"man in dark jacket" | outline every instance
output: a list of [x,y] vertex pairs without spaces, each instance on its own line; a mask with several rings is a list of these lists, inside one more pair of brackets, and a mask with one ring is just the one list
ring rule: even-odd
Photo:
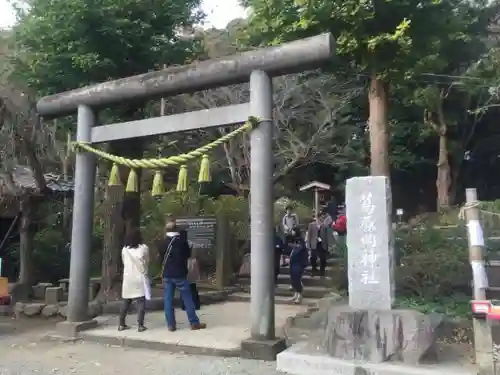
[[161,243],[160,248],[162,263],[162,274],[164,282],[164,312],[169,331],[176,331],[176,322],[173,301],[175,289],[178,289],[182,298],[188,318],[192,330],[198,330],[206,328],[206,325],[200,322],[196,312],[192,294],[191,293],[190,284],[187,279],[188,269],[187,264],[191,254],[191,250],[187,238],[187,232],[178,229],[174,220],[172,219],[167,222],[165,229],[166,233],[164,239]]

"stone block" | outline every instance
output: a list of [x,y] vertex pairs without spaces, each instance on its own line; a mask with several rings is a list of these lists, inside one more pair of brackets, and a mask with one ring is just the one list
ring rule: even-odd
[[55,305],[60,302],[63,298],[63,289],[60,287],[49,287],[45,289],[45,303],[48,305]]
[[[100,315],[102,315],[103,311],[103,304],[97,301],[93,301],[88,304],[88,319],[92,319]],[[66,318],[67,318],[67,314],[68,308],[67,303],[63,303],[58,305],[58,313],[61,317]],[[118,314],[119,309],[113,312]],[[110,311],[106,311],[107,314]]]
[[45,293],[46,289],[53,286],[53,284],[49,283],[39,283],[33,287],[33,295],[34,299],[39,300],[45,300]]
[[389,361],[398,361],[413,365],[417,365],[436,358],[436,348],[437,328],[442,320],[440,315],[435,314],[427,315],[411,310],[355,310],[347,306],[339,306],[331,308],[328,312],[325,330],[319,347],[330,356],[348,360],[358,360],[379,363]]
[[23,313],[28,317],[32,317],[38,315],[40,315],[43,308],[44,308],[45,304],[41,303],[25,303]]
[[277,355],[277,364],[276,368],[279,373],[284,373],[292,375],[443,375],[447,374],[460,375],[476,375],[477,371],[471,366],[469,367],[457,362],[448,362],[431,366],[421,366],[417,367],[401,363],[388,362],[382,363],[372,363],[361,361],[352,361],[332,357],[323,353],[319,353],[316,349],[306,342],[302,342],[296,344]]
[[254,359],[266,361],[275,361],[277,354],[281,352],[286,349],[286,344],[285,340],[281,338],[277,338],[272,340],[261,340],[250,338],[241,342],[241,357],[249,359]]
[[61,287],[62,288],[64,293],[66,293],[68,292],[69,284],[69,279],[67,278],[63,279],[60,279],[59,282],[59,287]]
[[347,179],[346,190],[347,228],[349,303],[351,307],[358,309],[366,309],[389,310],[393,306],[395,294],[394,271],[394,256],[393,233],[391,216],[392,212],[392,200],[389,179],[382,176],[371,176]]
[[100,284],[95,282],[91,282],[89,286],[89,301],[93,301],[96,297],[98,293],[100,288]]
[[79,332],[89,329],[96,328],[98,324],[96,320],[90,320],[83,322],[71,322],[65,321],[57,324],[57,331],[62,337],[71,338],[77,338]]
[[44,317],[49,318],[53,317],[58,316],[59,312],[59,306],[55,304],[47,304],[49,305],[44,306],[41,312],[41,315]]

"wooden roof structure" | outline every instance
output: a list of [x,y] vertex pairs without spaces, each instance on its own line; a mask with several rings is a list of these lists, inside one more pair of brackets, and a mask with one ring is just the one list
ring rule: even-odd
[[74,185],[73,181],[64,181],[61,176],[50,173],[44,174],[46,185],[43,191],[39,191],[33,171],[29,167],[18,165],[11,169],[10,173],[0,173],[0,217],[13,217],[17,215],[19,211],[19,200],[23,195],[28,194],[43,196],[49,194],[72,194],[74,190]]
[[331,190],[331,186],[325,183],[322,183],[317,181],[313,181],[299,188],[300,191],[306,191],[311,189],[326,190]]

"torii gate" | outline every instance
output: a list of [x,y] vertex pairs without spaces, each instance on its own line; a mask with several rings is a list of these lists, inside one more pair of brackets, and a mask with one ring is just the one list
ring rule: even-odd
[[[273,102],[272,77],[299,72],[320,67],[331,59],[334,51],[333,36],[329,33],[316,36],[272,47],[250,51],[230,56],[152,72],[73,90],[45,97],[37,102],[38,115],[47,118],[53,118],[78,112],[76,140],[80,142],[98,143],[243,123],[252,115],[260,120],[259,125],[251,131],[251,181],[250,185],[251,203],[251,337],[242,343],[242,350],[251,356],[271,357],[284,348],[284,341],[275,337],[274,275],[273,262],[273,200]],[[93,221],[95,171],[96,166],[94,155],[87,152],[78,152],[76,159],[75,182],[71,246],[70,278],[67,311],[67,321],[62,324],[63,332],[75,337],[77,332],[96,325],[87,316],[88,302],[89,268]],[[99,126],[96,122],[96,111],[111,105],[131,101],[159,98],[235,84],[250,81],[250,103],[241,104],[173,115]]]

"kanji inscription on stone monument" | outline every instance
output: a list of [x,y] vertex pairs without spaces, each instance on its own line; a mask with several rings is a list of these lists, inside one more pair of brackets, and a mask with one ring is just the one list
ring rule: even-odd
[[368,177],[359,177],[348,179],[346,187],[347,233],[349,291],[349,302],[351,307],[361,309],[375,309],[384,310],[391,309],[394,301],[394,267],[393,263],[394,255],[391,213],[392,201],[389,180],[382,176],[372,176]]

